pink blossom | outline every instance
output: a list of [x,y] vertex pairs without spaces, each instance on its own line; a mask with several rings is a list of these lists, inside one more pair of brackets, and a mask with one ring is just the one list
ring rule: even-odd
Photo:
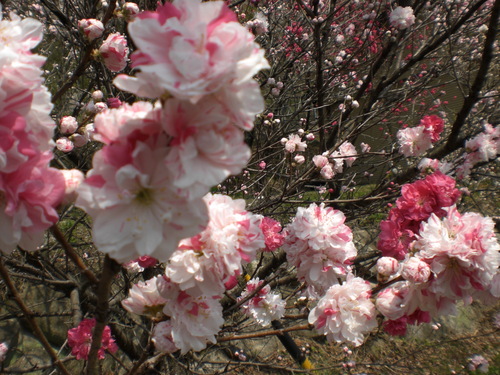
[[[45,58],[31,52],[41,41],[43,34],[43,26],[40,22],[29,18],[21,20],[16,14],[10,13],[11,20],[2,20],[0,15],[0,28],[2,32],[2,47],[0,51],[1,62],[0,69],[0,95],[2,99],[0,105],[0,125],[0,135],[4,142],[5,136],[1,128],[10,128],[7,134],[10,140],[14,142],[7,156],[11,157],[14,153],[19,153],[20,147],[24,148],[22,155],[32,151],[39,152],[50,151],[54,145],[52,140],[55,125],[50,115],[53,106],[51,102],[50,94],[43,84],[42,72],[41,68],[45,62]],[[1,151],[6,145],[2,144]],[[17,138],[20,134],[22,139]]]
[[271,293],[271,289],[269,285],[261,287],[264,281],[259,280],[259,278],[255,278],[248,282],[244,291],[238,299],[238,301],[242,301],[255,292],[259,288],[260,288],[256,294],[241,305],[242,312],[255,319],[257,323],[263,326],[269,326],[273,320],[282,318],[285,312],[285,308],[286,302],[277,293]]
[[[83,359],[87,361],[90,350],[92,339],[92,331],[96,323],[96,319],[83,319],[77,327],[68,330],[68,344],[72,350],[71,354],[75,356],[77,360]],[[98,352],[98,358],[102,360],[105,358],[105,352],[115,353],[118,349],[118,347],[112,338],[109,326],[104,327],[101,346]]]
[[379,241],[377,245],[378,249],[381,250],[383,255],[393,257],[400,260],[404,259],[405,255],[408,251],[409,244],[415,239],[415,234],[414,232],[416,229],[413,221],[405,219],[403,215],[398,208],[391,210],[391,211],[387,220],[381,221],[380,226],[381,232],[379,237]]
[[307,208],[299,207],[296,215],[292,222],[285,229],[287,234],[283,247],[287,255],[288,261],[297,268],[297,277],[300,281],[304,281],[320,294],[337,281],[339,277],[344,277],[350,269],[350,261],[356,256],[357,252],[353,242],[352,232],[350,228],[344,224],[345,218],[343,213],[323,204],[319,206],[312,204]]
[[53,154],[48,152],[31,157],[27,162],[20,165],[17,170],[11,173],[2,173],[0,181],[0,227],[2,231],[0,238],[0,250],[9,253],[18,245],[29,251],[34,251],[43,243],[45,230],[57,222],[59,218],[56,208],[62,201],[65,189],[64,177],[60,171],[48,166]]
[[299,163],[299,165],[304,163],[305,161],[305,157],[302,155],[295,155],[294,160],[298,165]]
[[171,150],[165,160],[166,166],[174,178],[173,182],[175,186],[188,192],[191,197],[202,197],[211,187],[221,182],[230,175],[240,173],[247,164],[250,157],[250,148],[245,144],[243,132],[228,121],[228,117],[222,106],[212,99],[204,98],[195,105],[189,102],[172,99],[166,102],[163,111],[163,129],[173,138],[170,144]]
[[422,159],[418,165],[418,168],[421,172],[429,174],[439,170],[444,173],[445,173],[450,169],[448,165],[448,163],[442,163],[437,159],[422,158]]
[[63,116],[60,121],[60,125],[61,133],[64,134],[72,134],[78,129],[79,125],[76,119],[72,116]]
[[107,38],[102,44],[99,50],[99,55],[103,58],[105,66],[112,72],[118,72],[122,70],[126,67],[127,63],[129,50],[127,46],[127,42],[124,36],[119,33],[111,33]]
[[0,136],[2,141],[0,143],[0,171],[4,173],[10,173],[16,171],[21,165],[29,160],[29,158],[39,153],[36,145],[32,141],[30,132],[27,129],[26,119],[13,112],[11,112],[0,119]]
[[268,31],[268,27],[269,25],[265,17],[262,13],[258,12],[253,20],[247,22],[246,27],[250,30],[256,35],[260,35],[264,34]]
[[266,168],[266,162],[264,161],[260,161],[259,163],[259,167],[262,171],[263,170]]
[[218,300],[219,296],[211,296],[205,295],[195,296],[191,295],[185,291],[180,290],[176,284],[171,282],[167,277],[162,277],[157,279],[157,285],[161,296],[167,300],[162,312],[170,318],[172,340],[176,347],[180,349],[182,354],[186,353],[190,350],[199,351],[204,349],[208,342],[215,344],[216,340],[215,336],[219,331],[221,326],[224,322],[222,314],[222,307]]
[[172,324],[170,320],[166,320],[168,321],[163,321],[158,323],[154,328],[152,334],[152,341],[155,346],[156,350],[165,353],[172,353],[180,349],[175,345],[173,340],[172,333]]
[[273,251],[282,246],[284,242],[284,234],[280,233],[282,229],[281,224],[277,221],[268,217],[263,217],[259,226],[263,233],[265,240],[266,251]]
[[467,367],[468,371],[478,371],[484,373],[488,373],[489,368],[489,364],[487,360],[481,355],[476,354],[469,358],[469,363]]
[[172,186],[172,177],[164,167],[163,161],[168,151],[160,138],[155,146],[153,138],[147,143],[137,142],[135,146],[117,144],[99,151],[94,155],[93,164],[94,168],[88,173],[86,181],[79,186],[77,205],[83,208],[93,219],[93,232],[94,242],[99,249],[122,263],[143,255],[152,256],[165,262],[171,255],[179,240],[199,232],[207,222],[206,207],[200,198],[188,200],[183,192]]
[[350,167],[356,159],[355,154],[356,156],[357,152],[355,148],[351,143],[346,141],[347,142],[342,143],[339,148],[338,150],[341,156],[347,157],[343,160],[345,161],[347,166]]
[[315,155],[312,160],[316,167],[318,168],[322,168],[328,164],[329,162],[328,158],[326,156],[322,155]]
[[433,212],[441,217],[446,214],[442,207],[448,207],[454,204],[461,195],[460,191],[456,188],[454,179],[438,171],[430,175],[426,176],[424,180],[418,180],[413,183],[402,186],[402,195],[396,202],[396,206],[391,209],[388,219],[381,222],[381,232],[378,247],[385,256],[392,256],[400,260],[404,259],[406,253],[411,242],[415,239],[418,232],[421,221],[427,220]]
[[496,157],[499,152],[499,136],[495,137],[494,134],[490,133],[482,132],[470,140],[466,141],[465,145],[467,150],[470,152],[475,152],[477,156],[477,160],[476,163],[481,161],[485,162]]
[[225,105],[238,125],[248,130],[252,128],[253,116],[265,109],[258,85],[252,78],[259,70],[268,67],[263,51],[255,44],[253,35],[244,27],[238,23],[235,15],[221,1],[200,3],[189,1],[175,0],[174,2],[159,6],[155,12],[144,12],[137,16],[129,25],[129,32],[139,50],[132,55],[132,66],[140,70],[135,78],[122,75],[115,78],[115,84],[122,89],[143,97],[154,98],[168,92],[177,98],[195,103],[203,96],[214,94],[221,104]]
[[5,360],[7,355],[8,349],[9,349],[7,344],[5,342],[1,342],[3,343],[0,343],[0,364]]
[[419,156],[425,153],[428,149],[432,147],[432,143],[431,136],[425,132],[425,127],[422,125],[412,128],[400,129],[397,133],[397,137],[399,145],[400,145],[399,152],[407,157],[412,156]]
[[390,22],[391,26],[395,27],[401,30],[403,30],[413,25],[415,21],[415,17],[413,13],[413,9],[410,7],[404,7],[398,6],[391,12],[390,17]]
[[154,277],[144,282],[140,281],[136,284],[135,283],[129,291],[129,296],[121,302],[123,308],[132,313],[143,315],[148,315],[155,317],[157,313],[161,311],[167,300],[160,296],[157,287],[157,277]]
[[104,26],[102,22],[98,20],[94,19],[83,19],[78,21],[78,27],[82,30],[89,41],[91,42],[96,39],[101,37],[103,33],[104,29]]
[[83,181],[85,177],[81,171],[77,169],[73,169],[69,170],[60,170],[64,178],[65,184],[65,191],[64,202],[67,203],[76,201],[77,195],[76,190]]
[[74,149],[74,145],[73,143],[69,138],[65,137],[60,137],[62,138],[57,139],[56,144],[57,149],[63,152],[70,152]]
[[309,314],[308,320],[310,324],[314,324],[317,331],[321,334],[325,335],[328,341],[345,342],[350,342],[357,346],[362,345],[364,338],[364,334],[369,332],[377,326],[375,306],[370,300],[371,294],[371,289],[369,283],[362,279],[349,274],[345,282],[341,285],[334,285],[329,288],[324,296],[319,301],[317,305]]
[[288,136],[288,140],[286,140],[285,145],[285,150],[290,153],[295,153],[293,152],[300,151],[298,152],[304,151],[307,147],[307,143],[303,142],[300,136],[296,134],[291,134]]
[[433,276],[426,289],[440,296],[455,299],[462,299],[472,295],[478,290],[484,290],[489,288],[500,264],[500,247],[494,233],[494,222],[489,218],[485,218],[478,214],[474,213],[459,214],[454,206],[448,209],[447,216],[441,220],[433,213],[427,222],[422,223],[418,238],[413,247],[420,250],[416,255],[430,266]]
[[94,124],[92,123],[86,125],[83,130],[83,135],[87,141],[88,142],[92,140],[93,140],[95,131]]
[[384,289],[377,295],[376,304],[376,308],[387,318],[391,320],[395,320],[400,318],[407,313],[409,296],[411,297],[408,283],[404,282],[399,282],[389,287]]
[[333,169],[333,167],[331,163],[329,163],[327,164],[321,168],[320,172],[321,176],[325,179],[332,179],[335,173]]
[[360,145],[361,149],[362,152],[365,153],[370,151],[371,150],[371,146],[368,144],[362,142]]
[[[166,269],[166,275],[182,289],[187,291],[192,295],[217,295],[221,294],[230,287],[235,277],[242,273],[242,265],[255,259],[257,251],[265,248],[266,244],[263,232],[260,227],[262,217],[250,213],[245,210],[245,200],[232,200],[229,196],[207,194],[204,199],[208,206],[210,220],[205,230],[194,237],[182,240],[179,244],[178,250],[174,252]],[[279,240],[276,235],[275,241]]]
[[159,121],[161,111],[146,103],[137,103],[132,106],[127,105],[98,115],[95,120],[96,137],[108,144],[94,155],[92,170],[88,172],[86,181],[79,186],[77,203],[93,218],[94,227],[93,231],[94,241],[97,247],[122,263],[144,255],[152,256],[162,261],[166,261],[175,249],[180,239],[188,237],[199,232],[208,221],[206,206],[200,198],[189,198],[188,193],[174,186],[172,174],[165,167],[165,160],[170,150],[168,146],[170,139],[162,130]]

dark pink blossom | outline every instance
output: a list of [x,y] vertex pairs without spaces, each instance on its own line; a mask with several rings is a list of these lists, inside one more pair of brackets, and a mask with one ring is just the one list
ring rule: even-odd
[[424,116],[420,121],[420,125],[424,125],[424,133],[430,135],[432,143],[436,142],[440,139],[440,135],[444,129],[444,121],[441,117],[434,115]]
[[[78,360],[82,359],[87,360],[89,355],[92,339],[92,332],[96,323],[96,319],[83,319],[78,326],[78,327],[68,330],[68,345],[72,348],[72,353]],[[111,331],[109,326],[105,326],[103,333],[101,347],[98,352],[98,359],[104,359],[105,355],[105,351],[109,351],[111,353],[115,353],[118,349],[118,348],[111,335]]]
[[273,251],[282,246],[284,242],[284,234],[280,233],[282,228],[280,223],[277,221],[268,217],[264,217],[260,224],[260,228],[264,235],[265,239],[266,251]]

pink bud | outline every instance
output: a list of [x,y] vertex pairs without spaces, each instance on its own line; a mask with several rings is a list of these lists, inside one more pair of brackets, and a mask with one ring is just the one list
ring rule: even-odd
[[399,265],[398,261],[394,258],[390,257],[381,257],[377,262],[377,271],[379,275],[387,277],[392,275],[396,273],[399,269]]
[[57,149],[63,152],[69,152],[73,150],[74,146],[73,142],[69,139],[65,137],[61,137],[56,141],[56,145]]
[[75,147],[81,147],[85,145],[88,141],[88,139],[84,136],[80,134],[76,133],[69,137],[70,139],[73,143]]
[[303,164],[305,161],[305,157],[302,155],[297,155],[294,157],[294,161],[298,164]]
[[132,2],[126,2],[122,7],[122,11],[127,19],[131,19],[137,14],[141,11],[140,10],[137,4]]
[[260,169],[264,170],[266,167],[266,163],[265,161],[261,161],[259,164]]
[[315,139],[315,138],[314,134],[310,133],[309,132],[306,136],[306,139],[309,141],[311,141]]
[[417,283],[421,283],[425,282],[429,279],[431,272],[430,266],[425,262],[420,259],[415,257],[411,257],[410,259],[403,264],[402,275],[406,280]]
[[107,104],[103,102],[97,102],[99,103],[95,103],[94,108],[95,112],[98,113],[102,112],[108,108]]
[[97,90],[92,93],[92,97],[94,101],[99,101],[103,99],[103,95],[104,96],[102,91],[101,90]]
[[71,116],[65,116],[61,118],[60,123],[60,127],[61,133],[66,134],[71,134],[75,132],[78,128],[79,126],[77,121],[75,117]]
[[83,19],[78,21],[78,27],[82,30],[89,41],[92,41],[102,36],[104,30],[104,26],[102,22],[98,20],[94,19]]
[[111,108],[118,108],[123,104],[119,98],[111,97],[113,98],[108,98],[107,103],[108,107]]

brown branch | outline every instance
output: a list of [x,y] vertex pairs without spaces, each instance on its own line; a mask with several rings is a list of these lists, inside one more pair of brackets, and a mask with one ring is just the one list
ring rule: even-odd
[[314,327],[308,323],[303,325],[295,326],[287,328],[277,330],[273,330],[242,335],[234,336],[222,337],[217,340],[218,343],[230,341],[257,338],[273,335],[279,335],[285,333],[283,332],[288,332],[302,330],[310,330]]
[[93,336],[87,364],[87,375],[99,375],[98,362],[98,352],[101,347],[103,332],[106,326],[109,309],[109,297],[113,280],[120,270],[121,266],[107,255],[106,254],[104,261],[103,268],[97,291],[97,301],[95,314],[96,320],[96,324],[93,331]]
[[58,367],[60,372],[66,375],[70,375],[70,374],[52,347],[36,322],[32,311],[26,306],[13,283],[5,266],[1,257],[0,258],[0,273],[7,287],[12,294],[15,301],[23,313],[33,333],[38,339],[51,359],[54,365]]
[[67,240],[63,233],[60,230],[56,224],[50,228],[51,232],[59,243],[60,243],[66,254],[75,264],[79,268],[83,271],[82,272],[92,284],[98,284],[99,281],[95,275],[85,264],[75,250]]

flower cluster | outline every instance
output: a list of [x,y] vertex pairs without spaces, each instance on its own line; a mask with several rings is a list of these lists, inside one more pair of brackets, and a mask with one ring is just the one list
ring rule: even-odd
[[[269,326],[272,320],[279,319],[284,316],[286,302],[282,299],[280,295],[275,293],[271,293],[271,289],[269,285],[263,286],[263,281],[257,278],[251,280],[247,283],[246,288],[238,299],[238,301],[245,301],[243,304],[241,306],[242,311],[247,315],[255,319],[261,326]],[[253,297],[246,300],[251,294]]]
[[389,19],[391,26],[395,27],[401,30],[407,29],[408,28],[415,23],[415,17],[413,13],[413,9],[410,7],[405,7],[397,6],[391,13]]
[[178,284],[181,289],[187,291],[192,295],[205,295],[214,296],[223,294],[226,289],[230,289],[235,286],[237,277],[242,273],[242,262],[250,262],[255,259],[257,251],[265,248],[264,236],[260,227],[261,217],[245,211],[245,200],[233,200],[229,196],[208,194],[204,199],[208,206],[210,220],[206,229],[196,236],[181,241],[178,248],[171,257],[166,269],[166,274],[170,280]]
[[0,19],[0,184],[0,220],[1,224],[0,251],[11,252],[18,245],[27,250],[35,250],[43,242],[45,230],[58,221],[57,207],[64,197],[65,181],[61,172],[48,166],[53,156],[50,150],[53,145],[52,137],[55,125],[49,114],[52,108],[50,95],[43,84],[41,68],[45,61],[44,57],[32,53],[31,49],[35,48],[42,39],[43,25],[32,19],[22,20],[11,12],[9,21]]
[[247,130],[252,128],[255,115],[263,110],[263,101],[258,84],[251,78],[260,70],[268,67],[263,50],[259,49],[252,34],[243,26],[238,23],[236,15],[229,10],[222,1],[200,3],[196,1],[177,0],[159,6],[155,12],[144,12],[137,15],[134,21],[129,24],[129,32],[139,50],[131,55],[132,66],[139,70],[134,77],[119,75],[115,80],[115,85],[122,89],[143,97],[156,98],[169,94],[180,100],[187,100],[194,104],[209,98],[219,103],[223,109],[222,115],[228,115],[233,123]]
[[221,326],[224,322],[222,314],[222,307],[218,300],[221,296],[212,296],[202,295],[194,296],[180,289],[178,284],[173,282],[167,276],[157,278],[156,282],[159,293],[166,302],[163,309],[163,313],[170,319],[156,327],[153,333],[153,337],[157,350],[161,350],[167,352],[172,352],[180,349],[183,355],[190,350],[200,351],[205,348],[208,342],[216,343],[215,335],[219,332]]
[[441,212],[431,213],[430,217],[420,223],[419,228],[413,235],[407,246],[408,252],[399,266],[399,276],[406,281],[400,281],[383,290],[377,295],[376,308],[389,320],[383,325],[389,333],[399,335],[405,334],[407,324],[415,324],[430,321],[431,317],[455,312],[455,303],[459,300],[469,303],[474,299],[479,299],[487,302],[500,297],[500,275],[497,270],[500,265],[500,246],[495,236],[493,220],[474,213],[459,214],[455,206],[444,209],[444,217],[440,218]]
[[500,154],[500,126],[493,128],[493,126],[489,124],[484,124],[484,131],[466,142],[465,146],[467,152],[463,157],[464,159],[462,164],[457,169],[457,177],[461,178],[461,179],[466,177],[470,174],[471,170],[476,164],[494,159]]
[[[83,319],[78,326],[78,327],[68,330],[68,344],[72,350],[72,354],[78,360],[82,359],[87,360],[89,355],[92,341],[92,331],[96,323],[96,319]],[[109,326],[106,326],[103,331],[101,347],[98,352],[98,359],[105,359],[105,352],[115,353],[118,349],[118,347],[112,338]]]
[[79,189],[77,204],[93,217],[94,223],[93,235],[96,246],[120,262],[125,262],[144,255],[152,256],[161,261],[167,261],[180,240],[196,235],[208,224],[207,206],[203,198],[210,188],[222,181],[231,174],[239,173],[248,161],[251,152],[244,142],[242,129],[252,129],[254,116],[263,109],[263,101],[258,85],[252,78],[260,69],[268,66],[251,33],[236,21],[235,15],[221,1],[202,3],[195,1],[177,0],[157,7],[155,12],[148,11],[138,14],[129,25],[129,32],[139,50],[131,55],[133,66],[138,70],[135,77],[119,75],[114,82],[120,88],[143,97],[161,99],[153,105],[143,102],[107,109],[96,116],[94,138],[106,144],[94,157],[92,169]]
[[447,214],[442,208],[452,206],[457,201],[461,194],[459,190],[455,188],[455,180],[437,171],[421,180],[402,186],[402,196],[396,200],[396,206],[391,209],[387,220],[382,221],[380,225],[381,231],[378,247],[382,252],[384,256],[389,256],[401,260],[409,250],[410,243],[414,241],[419,230],[421,222],[427,220],[433,213],[441,217]]
[[364,334],[369,332],[377,326],[376,313],[375,306],[370,299],[371,295],[371,289],[370,284],[366,281],[349,273],[345,281],[340,285],[332,285],[309,314],[308,320],[310,324],[313,324],[318,332],[325,335],[328,341],[344,342],[348,341],[357,346],[362,345],[364,338]]
[[312,295],[321,295],[332,285],[336,283],[338,278],[345,278],[346,274],[351,270],[350,263],[357,255],[357,251],[354,245],[352,232],[350,228],[344,224],[345,218],[343,213],[330,207],[325,207],[324,202],[319,206],[313,203],[307,208],[299,207],[294,219],[285,229],[287,235],[283,247],[287,255],[288,262],[297,268],[297,276],[299,280],[306,282],[309,287],[308,292]]
[[340,145],[339,149],[332,153],[326,152],[321,155],[315,155],[313,158],[313,162],[318,169],[319,167],[321,176],[326,179],[332,179],[336,173],[343,173],[344,161],[347,167],[350,167],[356,159],[356,155],[357,153],[354,145],[347,141]]
[[412,128],[400,129],[397,133],[397,137],[400,147],[399,152],[406,156],[419,156],[425,153],[432,145],[440,139],[440,135],[444,129],[444,122],[442,118],[434,115],[424,116],[420,121],[419,126]]

